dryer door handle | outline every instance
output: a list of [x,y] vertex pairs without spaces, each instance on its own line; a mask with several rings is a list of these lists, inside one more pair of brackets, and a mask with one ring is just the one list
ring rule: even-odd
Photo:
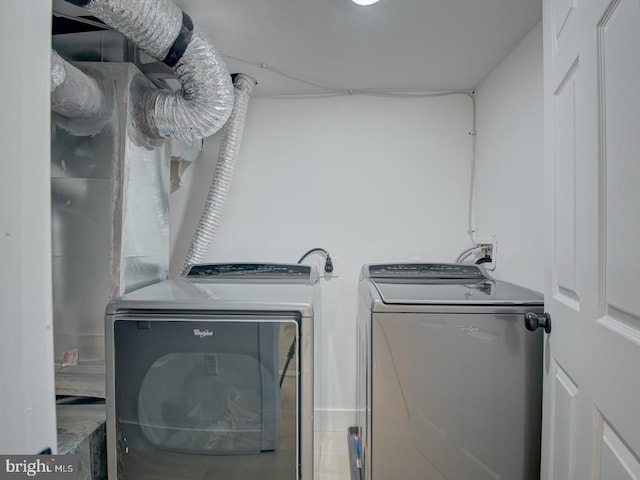
[[535,331],[539,328],[544,328],[546,333],[551,333],[551,317],[548,313],[544,313],[541,317],[536,314],[532,312],[528,312],[524,314],[524,321],[526,329],[530,331]]

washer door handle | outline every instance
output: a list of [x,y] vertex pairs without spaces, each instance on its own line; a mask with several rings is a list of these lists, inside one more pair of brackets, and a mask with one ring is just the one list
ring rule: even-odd
[[535,331],[539,328],[544,328],[545,332],[549,334],[551,331],[551,317],[548,313],[544,313],[542,317],[540,317],[536,314],[532,312],[528,312],[524,314],[524,321],[526,329],[530,331]]

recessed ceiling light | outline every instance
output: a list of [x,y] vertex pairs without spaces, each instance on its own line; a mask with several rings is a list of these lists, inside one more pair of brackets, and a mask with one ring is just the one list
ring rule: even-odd
[[379,2],[379,0],[352,0],[352,2],[358,5],[363,6],[369,6]]

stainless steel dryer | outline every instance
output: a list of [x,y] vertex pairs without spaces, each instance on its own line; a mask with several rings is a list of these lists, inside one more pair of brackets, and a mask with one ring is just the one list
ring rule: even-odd
[[230,480],[265,478],[276,480],[313,480],[313,330],[319,297],[318,276],[314,266],[246,263],[194,265],[183,278],[162,282],[133,292],[111,302],[106,310],[107,410],[108,469],[110,479],[195,479],[223,478]]
[[366,480],[387,480],[394,477],[409,480],[539,480],[543,335],[541,331],[528,332],[523,323],[524,312],[543,314],[543,297],[533,291],[508,283],[491,279],[482,267],[473,264],[400,264],[370,265],[364,267],[359,288],[358,331],[358,454],[359,475]]

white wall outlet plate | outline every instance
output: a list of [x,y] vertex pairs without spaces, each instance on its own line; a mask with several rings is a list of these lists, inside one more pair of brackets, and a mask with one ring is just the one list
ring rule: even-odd
[[482,266],[487,270],[493,271],[496,267],[497,251],[497,240],[494,236],[490,238],[482,238],[476,239],[476,246],[481,247],[483,251],[477,255],[477,258],[481,258],[487,255],[493,260],[491,262],[483,263]]

